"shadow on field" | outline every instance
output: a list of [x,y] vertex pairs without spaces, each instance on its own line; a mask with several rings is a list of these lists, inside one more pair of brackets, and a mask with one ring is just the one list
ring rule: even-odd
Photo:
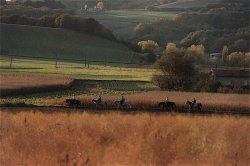
[[51,88],[46,90],[46,87],[42,89],[43,90],[38,92],[36,91],[23,91],[20,93],[13,93],[13,95],[4,95],[6,96],[1,95],[1,97],[7,99],[11,97],[12,98],[24,99],[45,98],[58,98],[75,95],[92,95],[97,96],[105,94],[122,94],[126,93],[143,91],[148,90],[154,90],[154,88],[150,82],[142,81],[134,81],[112,80],[87,80],[75,79],[71,86],[67,87],[68,88],[51,89]]
[[[21,70],[19,69],[28,70],[33,70],[38,69],[36,70],[40,69],[44,69],[42,68],[37,68],[31,67],[33,68],[29,67],[31,68],[25,67],[12,67],[11,70]],[[2,69],[10,69],[10,67],[0,67],[0,71]]]

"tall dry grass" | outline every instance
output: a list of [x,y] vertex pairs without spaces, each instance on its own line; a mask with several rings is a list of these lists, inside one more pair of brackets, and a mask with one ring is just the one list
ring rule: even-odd
[[250,164],[250,121],[249,117],[211,116],[195,116],[171,114],[162,113],[158,114],[147,113],[129,114],[112,112],[112,113],[95,114],[86,112],[78,113],[53,112],[57,110],[50,110],[50,112],[36,112],[11,109],[0,111],[0,164],[3,165],[165,165],[240,165],[245,166]]
[[0,92],[1,96],[10,95],[20,95],[28,93],[41,92],[45,91],[56,90],[66,88],[71,86],[74,80],[70,78],[66,77],[45,76],[40,75],[14,74],[0,74]]

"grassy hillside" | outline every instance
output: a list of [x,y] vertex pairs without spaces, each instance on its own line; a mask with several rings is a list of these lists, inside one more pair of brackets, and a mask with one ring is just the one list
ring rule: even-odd
[[54,58],[57,53],[58,58],[77,59],[84,59],[85,57],[90,60],[104,60],[105,58],[109,61],[130,62],[132,56],[134,55],[128,48],[121,44],[115,42],[100,38],[92,36],[82,34],[67,30],[61,29],[40,27],[36,27],[19,25],[14,25],[0,24],[1,32],[1,49],[8,50],[10,54],[41,57],[45,57],[47,58],[52,57]]
[[169,19],[174,17],[178,13],[172,12],[161,12],[157,11],[137,10],[109,10],[99,13],[85,13],[79,14],[84,17],[89,17],[93,18],[97,20],[108,28],[112,30],[114,35],[118,38],[128,40],[133,38],[135,34],[134,35],[134,30],[133,30],[136,25],[140,23],[146,23],[162,19]]

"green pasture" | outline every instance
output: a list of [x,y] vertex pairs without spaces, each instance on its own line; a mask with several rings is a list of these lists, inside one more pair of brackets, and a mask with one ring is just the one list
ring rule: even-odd
[[127,63],[130,62],[138,62],[138,54],[136,54],[123,45],[116,42],[93,36],[83,34],[67,30],[62,29],[41,27],[18,25],[4,24],[0,24],[1,34],[1,41],[0,39],[1,50],[7,51],[10,54],[28,56],[36,57],[55,58],[55,57],[67,59],[86,59],[100,61],[115,61]]
[[89,63],[85,66],[84,62],[73,63],[71,62],[64,62],[58,61],[56,69],[56,63],[54,60],[46,61],[42,60],[22,59],[17,59],[13,58],[12,60],[11,69],[10,66],[11,61],[10,57],[3,57],[2,55],[0,63],[0,73],[10,73],[33,74],[43,74],[47,75],[66,76],[71,77],[76,79],[93,80],[122,80],[145,81],[150,81],[153,74],[159,72],[155,69],[149,68],[139,68],[117,67],[108,65],[106,66]]

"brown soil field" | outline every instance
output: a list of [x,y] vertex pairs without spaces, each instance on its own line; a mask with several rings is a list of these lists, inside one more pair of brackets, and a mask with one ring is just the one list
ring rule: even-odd
[[31,93],[48,91],[52,90],[56,90],[66,88],[71,86],[74,80],[70,78],[64,77],[44,76],[34,75],[30,75],[10,74],[0,74],[0,88],[1,96],[10,95],[15,95]]
[[[204,109],[223,110],[230,111],[241,111],[250,112],[250,94],[234,94],[212,93],[202,93],[188,92],[166,91],[151,91],[149,92],[137,93],[125,95],[126,98],[131,105],[140,109],[152,107],[157,107],[158,103],[165,100],[168,95],[169,100],[175,102],[179,108],[188,108],[184,103],[188,100],[193,100],[193,98],[196,98],[197,102],[201,102]],[[94,98],[97,98],[97,96],[76,96],[84,105],[91,106],[92,102],[90,101]],[[121,96],[105,96],[104,94],[103,98],[109,103],[107,104],[112,105],[114,100],[117,100],[121,98]],[[61,105],[65,105],[65,98],[60,99],[52,101],[50,102]]]
[[0,112],[0,164],[13,166],[18,165],[111,165],[142,165],[153,166],[160,165],[164,166],[171,165],[175,166],[184,165],[221,165],[225,166],[230,165],[234,165],[243,166],[250,165],[250,117],[224,116],[212,115],[214,116],[182,115],[171,113],[141,113],[131,114],[122,112],[118,113],[113,112],[103,113],[77,112],[58,112],[55,110],[33,110],[11,109],[2,109]]

